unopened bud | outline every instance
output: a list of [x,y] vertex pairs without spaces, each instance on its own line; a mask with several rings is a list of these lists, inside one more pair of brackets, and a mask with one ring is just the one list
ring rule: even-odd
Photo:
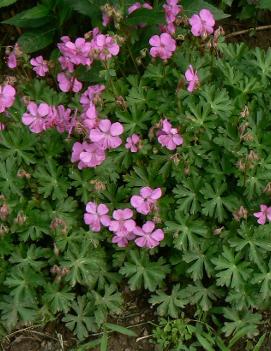
[[242,171],[245,171],[246,169],[246,163],[242,160],[238,160],[236,164],[236,167]]
[[271,182],[269,182],[266,186],[264,190],[264,192],[270,195],[271,195]]
[[31,178],[31,174],[22,169],[23,170],[19,170],[17,173],[17,177],[20,178],[24,178],[29,179]]
[[22,96],[22,98],[21,99],[24,104],[27,105],[31,102],[31,100],[29,96]]
[[255,161],[259,160],[259,156],[252,150],[251,150],[248,155],[247,158],[249,161]]
[[253,141],[254,139],[253,134],[249,132],[245,134],[242,136],[242,138],[243,140],[249,142]]
[[4,84],[14,85],[16,83],[17,79],[15,76],[7,76],[5,79]]
[[176,165],[178,165],[180,161],[181,158],[179,154],[175,153],[177,154],[172,155],[170,158],[174,163]]
[[5,202],[0,208],[0,219],[4,221],[6,220],[10,212],[9,209],[8,205]]
[[103,191],[107,188],[106,187],[105,183],[99,180],[95,179],[94,179],[90,181],[90,184],[94,185],[94,187],[97,192]]
[[248,214],[248,210],[242,206],[240,208],[233,213],[233,216],[236,221],[240,221],[240,219],[247,219]]
[[63,233],[61,234],[66,234],[67,232],[67,225],[65,221],[63,219],[59,218],[54,218],[51,223],[50,228],[51,226],[51,229],[55,230],[59,230]]
[[0,224],[0,237],[3,237],[7,232],[8,234],[9,228],[3,224]]
[[248,106],[245,106],[243,110],[241,111],[240,116],[244,118],[247,118],[249,115],[249,111]]
[[222,227],[214,229],[213,233],[214,235],[218,235],[223,231],[224,227],[223,225]]
[[126,110],[127,110],[128,105],[126,101],[123,96],[118,96],[116,99],[116,104]]
[[55,256],[59,256],[60,252],[60,251],[56,244],[54,242],[54,252]]
[[18,225],[23,225],[25,222],[27,218],[26,217],[23,212],[19,212],[17,215],[17,217],[15,219],[15,223],[20,224]]

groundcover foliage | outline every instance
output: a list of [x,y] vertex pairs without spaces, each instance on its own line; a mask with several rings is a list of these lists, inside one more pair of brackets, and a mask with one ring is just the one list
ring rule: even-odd
[[[229,350],[242,337],[255,338],[261,323],[261,311],[269,308],[271,295],[270,228],[271,159],[270,78],[271,51],[251,50],[242,44],[225,44],[221,28],[214,31],[214,20],[211,12],[195,12],[194,17],[186,18],[187,8],[181,9],[177,2],[168,0],[165,7],[156,3],[153,9],[137,5],[132,9],[126,4],[103,7],[104,27],[96,28],[79,39],[63,37],[49,62],[40,57],[30,59],[18,46],[9,53],[8,64],[16,78],[8,76],[1,84],[0,187],[1,320],[4,328],[10,330],[20,322],[49,321],[58,317],[81,341],[102,327],[106,330],[101,342],[103,346],[107,343],[107,330],[117,330],[107,319],[122,312],[123,303],[122,288],[125,284],[132,290],[149,290],[149,302],[163,318],[154,334],[162,349],[191,350]],[[183,311],[193,311],[193,322],[183,315]],[[224,336],[230,339],[228,347],[222,340]],[[160,28],[156,18],[161,18],[164,27]],[[119,330],[130,335],[129,330]]]

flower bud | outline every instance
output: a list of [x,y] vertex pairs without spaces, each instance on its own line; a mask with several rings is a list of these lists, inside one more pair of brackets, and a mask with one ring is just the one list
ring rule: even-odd
[[17,215],[17,217],[15,219],[15,223],[20,224],[18,225],[23,225],[25,222],[27,218],[26,217],[23,212],[20,211]]
[[9,228],[8,227],[2,224],[0,224],[0,237],[3,237],[7,232],[8,234]]
[[240,221],[240,219],[247,219],[248,214],[248,210],[242,206],[240,208],[233,213],[233,216],[236,221]]
[[213,233],[214,235],[218,235],[223,231],[224,227],[223,225],[222,227],[214,229]]
[[251,150],[248,155],[247,158],[249,161],[255,161],[259,160],[259,156],[252,150]]
[[247,106],[246,105],[242,111],[241,110],[240,116],[243,118],[247,118],[249,115],[249,110]]
[[93,180],[92,181],[91,179],[90,184],[94,185],[95,191],[100,192],[105,190],[106,188],[105,182],[104,184],[103,182],[96,179]]
[[0,208],[0,219],[3,221],[5,221],[7,218],[10,212],[9,209],[8,205],[5,202]]

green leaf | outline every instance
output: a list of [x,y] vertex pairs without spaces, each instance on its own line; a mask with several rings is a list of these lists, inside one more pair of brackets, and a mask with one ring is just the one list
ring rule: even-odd
[[200,220],[197,220],[192,217],[188,217],[183,215],[181,211],[177,210],[175,214],[175,221],[168,221],[164,224],[166,224],[166,232],[172,234],[173,238],[174,247],[181,251],[194,250],[203,239],[207,239],[209,237],[208,228],[204,222]]
[[231,334],[234,337],[230,341],[229,347],[233,346],[238,340],[245,336],[250,338],[255,337],[258,333],[258,326],[261,321],[262,316],[258,313],[246,311],[244,312],[238,312],[232,309],[228,308],[224,308],[223,311],[224,318],[230,321],[226,321],[222,329],[222,330],[228,338]]
[[15,159],[13,158],[9,158],[5,161],[1,161],[0,164],[0,188],[2,193],[7,196],[14,194],[21,195],[21,191],[23,187],[24,182],[22,178],[17,177],[18,168],[16,164],[15,163]]
[[25,53],[32,53],[40,50],[48,46],[53,43],[55,31],[55,27],[50,29],[42,30],[30,31],[26,32],[19,37],[18,42],[18,43],[22,49]]
[[254,347],[252,351],[261,351],[261,347],[263,344],[265,340],[266,334],[265,332],[259,339],[257,343]]
[[105,331],[101,339],[100,347],[100,351],[107,351],[108,349],[107,350],[108,344],[108,335]]
[[[75,286],[77,283],[91,287],[96,283],[105,268],[106,263],[104,257],[104,251],[97,248],[94,251],[89,243],[83,241],[79,244],[75,244],[70,247],[65,254],[64,258],[63,265],[69,268],[70,270],[69,274],[66,276],[66,280],[70,282],[71,286]],[[89,250],[93,253],[89,256]]]
[[187,299],[184,299],[183,291],[180,288],[180,284],[176,284],[178,285],[174,285],[171,294],[169,295],[162,291],[158,291],[156,295],[152,295],[152,296],[149,300],[149,302],[153,305],[159,305],[157,309],[158,314],[161,316],[169,316],[173,318],[178,318],[179,315],[181,310],[187,303]]
[[218,258],[214,258],[211,260],[215,265],[215,269],[219,271],[216,275],[217,279],[217,285],[221,286],[225,286],[235,288],[240,288],[249,278],[251,274],[251,268],[249,268],[249,262],[243,261],[242,256],[240,253],[235,256],[231,249],[225,246],[224,245],[222,254]]
[[269,0],[260,0],[258,4],[257,5],[258,8],[266,10],[271,10],[271,4]]
[[13,4],[17,2],[19,0],[0,0],[0,8],[8,6]]
[[[11,18],[7,19],[9,20],[2,21],[2,23],[13,25],[19,27],[27,27],[36,26],[38,27],[42,25],[50,19],[49,15],[50,13],[49,9],[45,6],[41,4],[38,4],[38,5],[17,14]],[[38,26],[38,22],[39,20],[39,24]]]
[[129,336],[134,337],[138,336],[137,335],[134,331],[125,327],[118,325],[110,323],[105,323],[104,326],[109,329],[118,333]]
[[155,9],[152,10],[144,9],[143,8],[133,12],[128,18],[125,22],[129,25],[137,25],[140,23],[148,24],[149,25],[164,24],[165,22],[165,16],[164,11]]
[[212,301],[215,301],[223,296],[222,291],[218,289],[215,285],[212,285],[208,287],[205,287],[200,281],[196,281],[194,285],[189,284],[183,291],[183,295],[186,300],[192,305],[196,305],[200,306],[201,309],[206,312],[207,311],[212,307]]
[[65,323],[68,329],[72,330],[77,336],[80,341],[85,339],[88,335],[90,331],[96,331],[95,320],[93,316],[93,306],[92,302],[87,299],[85,295],[83,296],[79,296],[77,299],[71,306],[74,312],[74,314],[69,313],[62,319]]
[[1,157],[6,158],[4,159],[13,158],[17,163],[19,167],[23,161],[27,164],[35,163],[34,157],[33,152],[34,154],[34,149],[35,137],[25,128],[22,125],[21,128],[11,128],[3,133],[1,135],[0,143]]
[[62,290],[58,284],[48,284],[46,287],[44,296],[43,297],[44,302],[48,304],[50,308],[51,311],[55,314],[59,312],[62,312],[66,314],[69,310],[71,305],[75,298],[75,294],[70,292],[70,291],[69,287],[64,287]]
[[121,310],[121,305],[123,301],[121,294],[118,291],[116,286],[112,284],[110,285],[105,285],[104,288],[104,293],[99,293],[95,291],[91,291],[94,298],[94,303],[97,308],[96,310],[95,308],[95,319],[98,326],[100,327],[105,321],[107,319],[108,313],[111,313],[120,314]]
[[67,180],[67,179],[63,173],[63,167],[58,165],[56,161],[48,157],[47,162],[45,162],[45,166],[39,166],[34,173],[34,177],[38,180],[38,189],[39,193],[43,195],[46,198],[52,196],[52,200],[65,198],[68,196],[67,192],[70,187],[70,185]]
[[156,287],[161,285],[166,275],[169,271],[169,266],[165,264],[164,260],[161,258],[156,262],[151,262],[148,253],[145,251],[141,251],[131,250],[128,260],[120,270],[120,273],[126,277],[129,277],[128,283],[129,283],[131,290],[135,290],[141,288],[144,284],[144,288],[153,291],[157,288]]
[[203,0],[182,0],[182,5],[184,9],[184,14],[189,17],[198,12],[202,9],[209,9],[213,14],[216,20],[218,20],[226,18],[230,16],[229,14],[226,14],[221,10],[207,2]]
[[70,0],[65,0],[65,2],[69,7],[83,15],[90,17],[90,18],[101,17],[101,12],[100,7],[105,3],[100,0],[76,0],[78,1]]
[[196,336],[199,342],[203,348],[207,351],[215,351],[215,350],[206,338],[198,333],[196,333]]
[[3,297],[1,297],[0,306],[2,320],[4,321],[6,327],[10,330],[15,327],[18,321],[22,320],[26,322],[33,322],[37,316],[38,308],[34,302],[26,301],[18,301],[12,297],[6,295]]

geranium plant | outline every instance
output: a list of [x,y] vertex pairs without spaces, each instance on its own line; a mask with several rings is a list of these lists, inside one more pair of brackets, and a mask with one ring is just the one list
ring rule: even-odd
[[[195,317],[211,324],[214,331],[233,337],[232,346],[241,336],[256,337],[261,317],[257,311],[267,308],[270,302],[270,205],[270,105],[271,51],[250,50],[243,44],[225,44],[222,29],[216,23],[211,9],[200,7],[188,18],[189,8],[182,7],[178,0],[169,0],[161,4],[142,3],[104,6],[100,14],[101,25],[76,38],[64,34],[57,45],[57,54],[47,59],[41,55],[31,57],[17,49],[10,52],[7,61],[11,70],[0,88],[1,133],[0,144],[0,167],[1,301],[0,306],[2,321],[6,328],[15,327],[18,321],[51,320],[58,316],[82,340],[105,323],[109,315],[121,313],[122,300],[120,283],[124,282],[133,290],[145,289],[151,292],[149,302],[157,307],[158,315],[178,318],[188,305],[195,306]],[[200,349],[203,337],[196,334],[199,341],[194,347]]]

